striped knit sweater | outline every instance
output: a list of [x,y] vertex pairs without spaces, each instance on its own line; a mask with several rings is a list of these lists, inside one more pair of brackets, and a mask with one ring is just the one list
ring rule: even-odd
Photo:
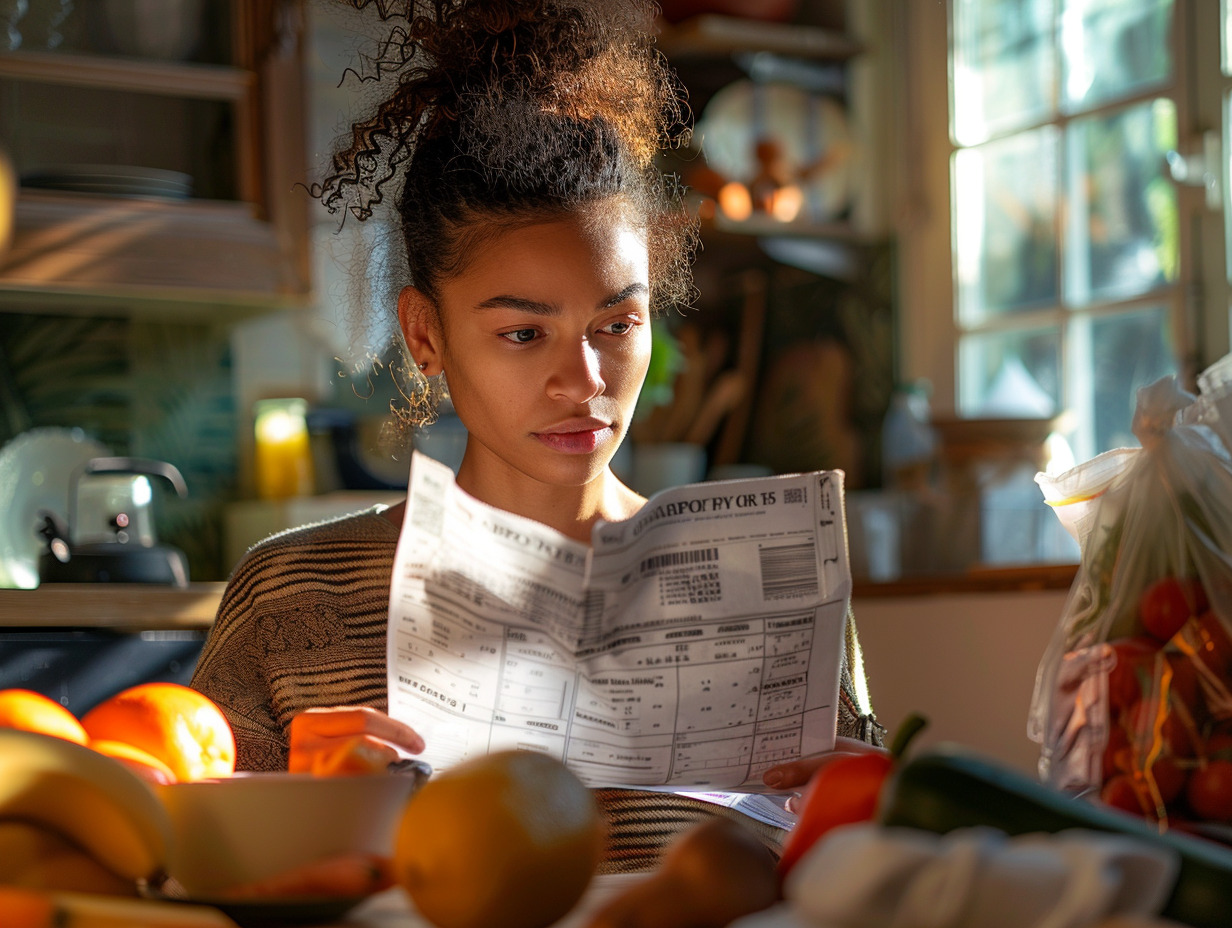
[[[386,639],[390,580],[399,529],[376,508],[280,533],[254,546],[234,569],[191,683],[214,700],[226,714],[236,735],[238,768],[246,770],[275,770],[287,768],[289,719],[310,706],[367,705],[387,712]],[[617,862],[615,869],[639,868],[644,862],[641,851],[659,847],[670,831],[720,808],[667,794],[629,790],[597,790],[607,813],[629,824],[628,866]],[[847,657],[842,666],[838,732],[880,744],[883,732],[857,697],[850,667],[861,667],[853,623],[848,622]],[[620,843],[621,823],[612,821],[613,840]]]

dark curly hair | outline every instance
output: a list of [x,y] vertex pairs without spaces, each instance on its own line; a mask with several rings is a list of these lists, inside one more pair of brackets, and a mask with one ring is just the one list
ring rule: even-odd
[[367,220],[386,196],[386,187],[401,182],[396,202],[411,283],[435,299],[439,282],[462,271],[484,237],[509,226],[608,209],[624,210],[648,230],[652,305],[657,309],[690,301],[690,267],[697,236],[674,181],[655,167],[659,150],[686,141],[689,119],[681,86],[655,46],[652,26],[656,5],[642,0],[346,0],[358,10],[374,4],[383,20],[399,19],[360,79],[379,81],[396,74],[397,86],[369,117],[353,125],[348,143],[333,155],[330,174],[311,191],[327,209]]

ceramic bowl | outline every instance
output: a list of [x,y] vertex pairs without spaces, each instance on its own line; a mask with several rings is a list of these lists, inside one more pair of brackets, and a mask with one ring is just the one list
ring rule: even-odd
[[191,898],[207,898],[229,887],[260,880],[322,858],[350,852],[390,855],[401,812],[408,800],[427,777],[427,766],[415,766],[397,773],[330,777],[285,773],[239,773],[230,778],[170,784],[155,787],[173,826],[168,875]]

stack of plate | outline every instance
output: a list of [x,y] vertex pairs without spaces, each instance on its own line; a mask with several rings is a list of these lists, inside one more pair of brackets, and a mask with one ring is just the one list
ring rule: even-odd
[[49,510],[67,521],[72,477],[75,469],[89,459],[110,455],[106,446],[88,438],[81,429],[49,428],[32,429],[17,436],[0,448],[0,588],[34,588],[39,585],[38,560],[45,544],[38,532],[41,523],[40,510]]

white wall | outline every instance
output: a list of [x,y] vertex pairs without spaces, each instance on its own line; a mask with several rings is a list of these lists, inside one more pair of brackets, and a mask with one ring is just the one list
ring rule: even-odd
[[1038,746],[1026,737],[1026,724],[1037,665],[1061,615],[1067,590],[996,593],[959,593],[897,598],[853,597],[853,607],[863,648],[873,707],[880,721],[892,731],[912,710],[927,716],[930,723],[913,744],[913,750],[940,741],[958,742],[1035,776]]

